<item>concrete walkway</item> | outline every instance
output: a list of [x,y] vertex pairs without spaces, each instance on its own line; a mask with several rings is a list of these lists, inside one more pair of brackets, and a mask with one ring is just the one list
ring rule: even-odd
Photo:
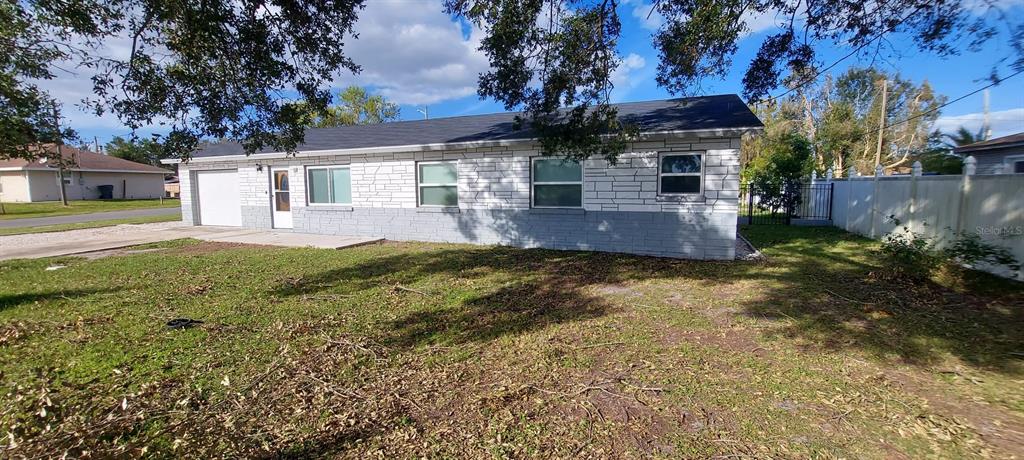
[[79,223],[130,218],[172,215],[181,214],[180,207],[171,207],[169,208],[152,208],[82,214],[59,216],[0,220],[0,228],[17,228],[43,226]]
[[36,258],[71,255],[184,238],[194,238],[206,241],[227,242],[292,247],[310,247],[330,249],[337,249],[376,242],[382,238],[321,235],[276,231],[242,229],[230,227],[198,227],[186,225],[180,222],[134,225],[123,225],[94,229],[73,230],[62,232],[4,236],[0,237],[0,260],[24,258]]

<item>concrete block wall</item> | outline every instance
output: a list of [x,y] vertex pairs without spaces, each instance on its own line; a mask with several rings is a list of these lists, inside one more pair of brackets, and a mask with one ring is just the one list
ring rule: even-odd
[[[614,166],[603,160],[587,160],[584,165],[584,207],[580,209],[531,209],[530,157],[540,155],[537,145],[526,143],[504,146],[424,152],[307,156],[268,160],[243,159],[182,165],[186,171],[238,168],[244,227],[265,228],[271,225],[270,194],[270,167],[287,167],[290,173],[291,203],[295,232],[376,236],[398,240],[414,240],[611,251],[697,259],[733,259],[739,180],[739,138],[666,137],[632,144]],[[704,153],[704,194],[685,198],[657,196],[658,152],[692,152]],[[417,207],[416,166],[417,161],[457,160],[459,207],[450,209]],[[310,206],[306,204],[305,167],[314,165],[349,165],[352,171],[352,205]],[[190,174],[182,173],[183,214],[188,222],[199,222],[193,211]]]

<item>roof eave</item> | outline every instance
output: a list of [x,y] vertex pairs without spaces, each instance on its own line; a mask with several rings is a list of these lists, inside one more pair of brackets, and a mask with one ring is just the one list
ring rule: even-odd
[[1018,147],[1024,147],[1024,142],[1012,142],[1014,143],[996,144],[975,147],[967,146],[955,148],[953,149],[955,153],[965,153],[986,151],[995,150]]
[[[331,155],[346,155],[409,152],[423,152],[454,149],[491,147],[513,145],[535,142],[538,138],[522,138],[524,139],[478,141],[424,144],[416,144],[393,146],[300,151],[290,154],[283,152],[274,152],[256,153],[248,155],[227,155],[191,158],[188,162],[195,162],[199,163],[248,159],[274,159],[285,158],[289,156],[301,157]],[[734,128],[656,131],[640,133],[640,138],[644,139],[656,136],[701,137],[737,137],[747,133],[763,131],[765,126],[755,126]],[[181,164],[181,159],[162,159],[161,164]]]

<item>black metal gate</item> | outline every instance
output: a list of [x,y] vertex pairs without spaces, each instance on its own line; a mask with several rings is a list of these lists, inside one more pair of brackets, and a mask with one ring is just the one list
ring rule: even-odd
[[833,183],[796,183],[768,189],[750,184],[741,184],[739,200],[739,223],[754,224],[780,224],[789,225],[801,220],[811,222],[816,221],[825,222],[831,220],[833,189]]

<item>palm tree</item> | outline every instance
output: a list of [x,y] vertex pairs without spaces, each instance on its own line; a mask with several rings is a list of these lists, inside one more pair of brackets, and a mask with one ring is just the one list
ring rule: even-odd
[[946,139],[943,143],[950,148],[960,147],[985,140],[985,127],[981,127],[977,133],[972,133],[965,127],[961,126],[955,134],[943,134],[942,136]]

